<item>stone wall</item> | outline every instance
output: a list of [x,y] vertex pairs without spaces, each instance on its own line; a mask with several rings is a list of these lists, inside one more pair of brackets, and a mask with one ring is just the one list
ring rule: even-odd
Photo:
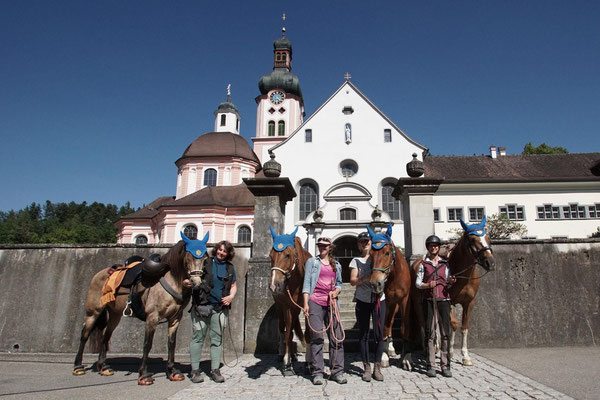
[[[162,245],[137,247],[128,245],[62,246],[41,245],[37,246],[0,246],[0,351],[47,352],[77,352],[84,314],[84,303],[88,284],[95,273],[104,268],[123,261],[135,253],[144,257],[154,253],[165,254],[170,246]],[[245,303],[245,281],[250,251],[248,246],[236,246],[236,256],[233,261],[238,281],[238,292],[230,313],[230,325],[235,349],[239,352],[243,350]],[[124,317],[112,337],[110,351],[114,353],[141,353],[144,339],[144,323],[134,318]],[[177,353],[188,353],[191,330],[187,307],[177,335]],[[167,351],[167,324],[160,324],[155,335],[152,353],[164,355]],[[229,361],[235,358],[228,328],[225,334],[225,358]],[[209,348],[205,342],[205,351]]]
[[[595,345],[600,343],[600,241],[596,239],[585,240],[518,242],[492,243],[497,269],[483,277],[472,316],[469,340],[469,347],[516,347],[582,345]],[[455,344],[460,346],[460,333]]]

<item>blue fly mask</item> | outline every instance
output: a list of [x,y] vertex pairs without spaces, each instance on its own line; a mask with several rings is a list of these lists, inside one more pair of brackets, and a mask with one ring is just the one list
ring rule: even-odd
[[272,235],[273,239],[273,249],[278,252],[282,252],[285,248],[290,247],[295,248],[294,243],[296,232],[297,234],[298,227],[290,234],[285,234],[277,235],[270,225],[270,231]]
[[182,232],[180,232],[182,239],[185,243],[186,251],[196,258],[199,259],[205,256],[207,249],[206,245],[208,241],[209,237],[209,232],[207,232],[202,240],[190,239]]
[[376,250],[380,250],[382,248],[386,245],[391,243],[392,226],[389,222],[386,233],[374,233],[371,228],[367,224],[366,228],[371,238],[372,244],[372,248]]
[[484,214],[482,221],[478,224],[473,224],[469,225],[464,222],[462,218],[460,219],[460,223],[465,232],[469,235],[475,235],[481,237],[485,235],[486,233],[485,227],[486,223],[486,217]]

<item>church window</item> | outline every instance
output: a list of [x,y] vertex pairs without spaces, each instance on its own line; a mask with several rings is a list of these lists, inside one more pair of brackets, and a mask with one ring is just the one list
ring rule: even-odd
[[283,121],[279,121],[278,124],[278,136],[284,136],[285,134],[285,122]]
[[251,231],[249,227],[244,225],[245,226],[240,226],[238,230],[237,241],[239,243],[250,243],[251,241]]
[[400,202],[392,196],[392,192],[394,191],[395,185],[391,183],[387,183],[382,186],[381,198],[382,208],[384,212],[388,213],[392,220],[400,220]]
[[267,111],[271,114],[273,114],[276,110],[272,107]]
[[138,245],[144,245],[148,244],[148,238],[144,235],[137,235],[135,239],[135,244]]
[[278,110],[280,114],[282,114],[286,112],[286,109],[283,107],[282,107]]
[[352,208],[345,208],[340,210],[340,220],[356,220],[356,210]]
[[386,143],[390,143],[392,140],[391,134],[391,130],[389,129],[385,129],[384,132],[384,142]]
[[309,143],[312,142],[312,129],[306,129],[305,132],[305,142]]
[[504,215],[510,220],[524,220],[524,206],[521,206],[513,204],[508,204],[499,208],[500,212],[500,214]]
[[312,212],[316,210],[318,206],[318,192],[317,188],[314,184],[310,183],[305,183],[300,187],[299,200],[299,218],[304,219]]
[[352,107],[350,106],[345,106],[342,111],[344,115],[349,115],[353,113],[354,111]]
[[237,119],[236,120],[236,131],[239,131],[239,121],[241,120]]
[[217,172],[214,168],[210,168],[204,171],[204,186],[216,186],[217,182]]
[[484,213],[484,208],[482,207],[469,207],[469,218],[470,222],[478,222],[482,221]]
[[281,61],[285,62],[286,60],[286,53],[284,52],[282,53],[281,54]]
[[269,121],[268,124],[268,136],[275,136],[275,122],[273,121]]
[[195,240],[197,239],[198,234],[198,230],[196,226],[192,224],[185,226],[183,230],[184,235],[190,239]]
[[222,114],[220,120],[220,126],[225,126],[226,124],[226,115]]
[[340,163],[340,172],[343,177],[348,178],[353,176],[357,173],[358,169],[358,166],[356,162],[352,160],[345,160]]
[[461,208],[449,208],[447,209],[448,215],[448,222],[456,222],[460,220],[463,216],[463,209]]

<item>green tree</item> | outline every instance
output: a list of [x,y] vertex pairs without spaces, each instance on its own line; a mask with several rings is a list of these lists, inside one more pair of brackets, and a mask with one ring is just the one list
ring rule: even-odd
[[535,154],[568,154],[568,150],[560,146],[549,146],[544,142],[537,146],[533,146],[531,142],[528,142],[524,147],[522,154],[524,155]]

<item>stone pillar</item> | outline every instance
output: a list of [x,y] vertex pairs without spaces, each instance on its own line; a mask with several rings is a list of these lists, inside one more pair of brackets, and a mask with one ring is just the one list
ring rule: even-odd
[[400,178],[395,189],[392,194],[394,197],[402,202],[404,223],[405,243],[406,257],[410,259],[411,263],[420,256],[426,253],[425,240],[428,236],[434,234],[433,195],[437,190],[444,179],[412,178]]
[[246,317],[244,353],[272,353],[278,351],[278,338],[277,317],[274,310],[272,297],[269,287],[269,281],[271,264],[269,254],[272,244],[272,237],[269,229],[270,225],[279,234],[283,233],[285,214],[285,204],[297,195],[296,194],[288,178],[270,177],[258,177],[250,179],[246,178],[244,182],[255,197],[253,251],[249,263],[246,281]]

